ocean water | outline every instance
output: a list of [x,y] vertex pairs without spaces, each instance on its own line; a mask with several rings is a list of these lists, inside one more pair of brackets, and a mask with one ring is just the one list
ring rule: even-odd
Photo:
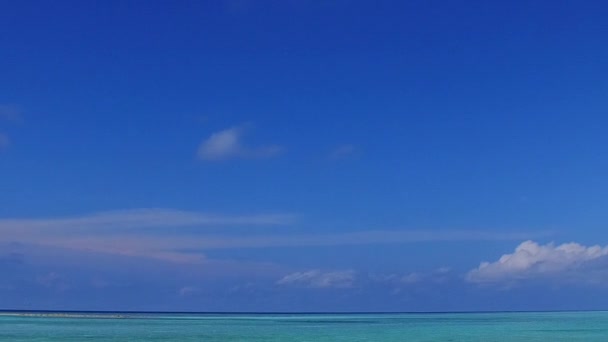
[[608,312],[555,312],[551,313],[473,313],[427,314],[221,314],[73,314],[5,313],[0,314],[0,341],[25,342],[74,341],[178,341],[182,342],[195,341],[215,342],[236,341],[350,341],[510,341],[608,341]]

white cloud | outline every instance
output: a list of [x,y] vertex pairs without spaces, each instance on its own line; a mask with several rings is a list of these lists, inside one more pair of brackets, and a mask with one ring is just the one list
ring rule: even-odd
[[220,131],[213,134],[200,144],[198,151],[198,157],[203,160],[215,161],[242,158],[251,159],[269,158],[277,155],[283,151],[283,147],[276,145],[270,145],[251,147],[243,145],[242,138],[245,132],[245,128],[239,126]]
[[349,270],[343,271],[323,272],[319,270],[312,270],[304,272],[297,272],[289,274],[277,281],[277,285],[290,285],[314,288],[347,288],[352,287],[356,279],[356,275],[354,271]]
[[574,277],[579,281],[593,281],[598,274],[608,271],[607,265],[601,261],[605,261],[608,254],[608,247],[592,246],[588,247],[574,242],[556,246],[552,243],[544,245],[540,245],[533,241],[525,241],[518,246],[512,254],[505,254],[498,260],[494,262],[482,262],[479,267],[470,271],[466,276],[466,281],[477,283],[511,282],[526,279],[545,277],[563,277]]

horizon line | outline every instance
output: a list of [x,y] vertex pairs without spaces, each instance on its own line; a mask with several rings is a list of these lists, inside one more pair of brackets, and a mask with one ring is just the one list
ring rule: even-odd
[[308,314],[331,315],[343,314],[346,315],[369,314],[466,314],[489,313],[549,313],[572,312],[608,312],[608,309],[572,309],[550,310],[477,310],[445,311],[152,311],[120,310],[116,311],[108,310],[50,310],[0,309],[0,314],[44,313],[55,314],[69,313],[80,314],[171,314],[194,315],[198,314],[207,315],[236,315],[240,314],[257,315],[289,315]]

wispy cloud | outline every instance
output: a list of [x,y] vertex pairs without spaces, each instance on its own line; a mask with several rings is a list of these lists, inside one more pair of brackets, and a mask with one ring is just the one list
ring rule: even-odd
[[[178,261],[201,261],[201,255],[179,252],[180,248],[187,246],[194,249],[198,244],[187,243],[194,236],[198,236],[205,227],[234,226],[244,227],[253,226],[268,226],[285,225],[293,223],[293,215],[274,214],[230,216],[164,209],[137,209],[131,210],[105,212],[75,217],[30,219],[13,218],[9,219],[0,219],[0,242],[15,242],[126,255],[150,257]],[[180,229],[190,227],[187,234],[181,234]]]
[[431,271],[421,272],[411,272],[403,274],[398,274],[394,273],[390,274],[369,274],[368,277],[371,282],[389,284],[398,287],[407,286],[422,283],[443,283],[453,276],[453,273],[451,269],[447,267],[441,267]]
[[0,119],[4,120],[13,121],[17,121],[21,120],[22,116],[22,112],[20,108],[18,106],[12,105],[0,105]]
[[[0,219],[0,242],[16,242],[125,255],[152,257],[178,261],[200,261],[203,250],[215,249],[326,246],[408,243],[430,241],[466,241],[519,240],[547,235],[547,233],[493,233],[485,231],[469,231],[447,230],[440,231],[416,230],[372,230],[352,232],[326,233],[311,233],[305,234],[281,231],[270,234],[260,232],[267,227],[294,224],[294,216],[283,214],[267,214],[230,216],[165,209],[138,209],[130,210],[105,212],[74,217],[29,219],[23,218]],[[230,229],[209,229],[230,226],[239,227],[238,234],[233,233]],[[244,232],[242,228],[250,228]]]
[[368,230],[362,231],[339,233],[301,234],[279,235],[262,235],[235,237],[221,237],[206,239],[202,243],[207,249],[220,248],[249,248],[282,247],[329,246],[383,244],[446,241],[515,241],[520,240],[524,237],[548,236],[550,232],[541,232],[531,233],[527,232],[511,233],[491,233],[484,231],[462,230],[444,230],[440,231],[418,230]]
[[58,218],[26,219],[0,219],[0,231],[13,233],[35,231],[52,230],[54,234],[61,232],[70,233],[76,230],[80,230],[89,232],[101,230],[107,232],[112,230],[119,231],[132,228],[175,228],[191,226],[215,226],[238,225],[283,225],[292,223],[294,219],[293,215],[281,214],[268,214],[233,216],[220,215],[158,208],[146,208],[140,209],[101,212],[82,216]]
[[201,290],[199,287],[194,286],[182,286],[177,292],[180,297],[190,297],[198,294],[202,291]]
[[[381,239],[377,231],[360,232],[355,234],[312,234],[308,235],[279,233],[271,235],[247,234],[241,234],[234,235],[227,232],[220,234],[211,234],[203,232],[182,234],[177,230],[172,230],[170,234],[148,234],[140,232],[124,231],[119,233],[103,232],[89,232],[82,234],[67,235],[62,231],[63,235],[57,234],[51,234],[48,230],[43,234],[35,234],[21,235],[10,234],[0,238],[5,240],[12,235],[13,239],[8,241],[25,241],[67,248],[73,248],[124,255],[143,256],[151,256],[168,260],[181,261],[197,261],[202,251],[214,249],[225,249],[289,247],[328,246],[380,244],[409,243],[423,241],[451,241],[442,236],[429,236],[421,240],[417,237],[413,238],[408,234],[401,232],[384,232],[385,236]],[[462,241],[463,237],[450,234],[450,237],[455,237],[457,241]]]
[[343,159],[349,157],[350,157],[356,154],[357,150],[355,146],[351,144],[344,144],[337,146],[332,149],[329,154],[329,158],[334,160],[339,159]]
[[468,231],[435,232],[421,231],[363,231],[351,233],[319,234],[294,234],[278,233],[270,235],[257,233],[232,235],[227,232],[218,235],[214,235],[203,232],[196,234],[175,234],[179,232],[174,230],[172,234],[163,236],[136,234],[127,232],[119,235],[111,235],[105,234],[92,237],[73,236],[69,238],[63,237],[56,241],[52,238],[44,240],[67,246],[95,244],[99,248],[108,249],[120,247],[127,249],[131,246],[144,245],[154,249],[171,250],[199,250],[222,249],[254,248],[287,247],[330,246],[353,245],[386,244],[443,241],[468,241],[521,240],[521,236],[530,236],[535,234],[490,234]]
[[236,126],[214,133],[201,143],[198,150],[198,157],[203,160],[212,161],[216,161],[234,159],[258,159],[274,157],[284,151],[284,148],[278,145],[246,146],[242,141],[247,128],[243,126]]
[[404,289],[414,286],[423,285],[423,286],[443,283],[455,275],[449,268],[443,267],[427,272],[412,272],[404,274],[386,274],[358,273],[352,270],[324,271],[317,269],[290,273],[279,279],[276,283],[276,285],[315,288],[351,288],[356,284],[361,287],[376,286],[391,287],[393,291]]
[[504,255],[494,262],[482,262],[480,266],[470,271],[466,277],[467,281],[475,283],[496,283],[515,282],[527,279],[547,277],[556,280],[575,280],[581,282],[596,282],[599,275],[603,279],[608,279],[608,247],[592,246],[588,247],[574,242],[560,245],[549,244],[541,245],[533,241],[525,241],[518,246],[513,253]]
[[[20,121],[21,117],[21,110],[17,106],[7,105],[0,105],[0,121],[11,121],[15,122]],[[10,139],[8,135],[4,132],[0,132],[0,150],[6,149],[10,144]]]
[[297,272],[286,275],[277,281],[277,285],[288,285],[315,288],[349,288],[353,286],[357,276],[353,270],[338,271],[324,272],[320,270],[310,270],[305,272]]
[[52,271],[41,275],[36,276],[36,282],[41,286],[61,292],[68,290],[70,287],[65,281],[61,275],[56,272]]

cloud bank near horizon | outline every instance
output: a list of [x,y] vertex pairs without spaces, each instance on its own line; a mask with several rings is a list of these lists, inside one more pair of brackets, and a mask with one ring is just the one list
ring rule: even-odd
[[356,279],[356,274],[353,270],[338,271],[324,272],[317,269],[301,272],[295,272],[284,276],[276,282],[277,285],[306,287],[313,288],[350,288],[353,286]]
[[608,246],[604,247],[597,245],[588,247],[574,242],[557,245],[550,243],[544,245],[528,240],[518,245],[513,253],[502,255],[496,262],[483,262],[476,268],[468,272],[465,278],[468,282],[483,284],[512,283],[542,278],[547,278],[580,283],[597,283],[608,278]]

